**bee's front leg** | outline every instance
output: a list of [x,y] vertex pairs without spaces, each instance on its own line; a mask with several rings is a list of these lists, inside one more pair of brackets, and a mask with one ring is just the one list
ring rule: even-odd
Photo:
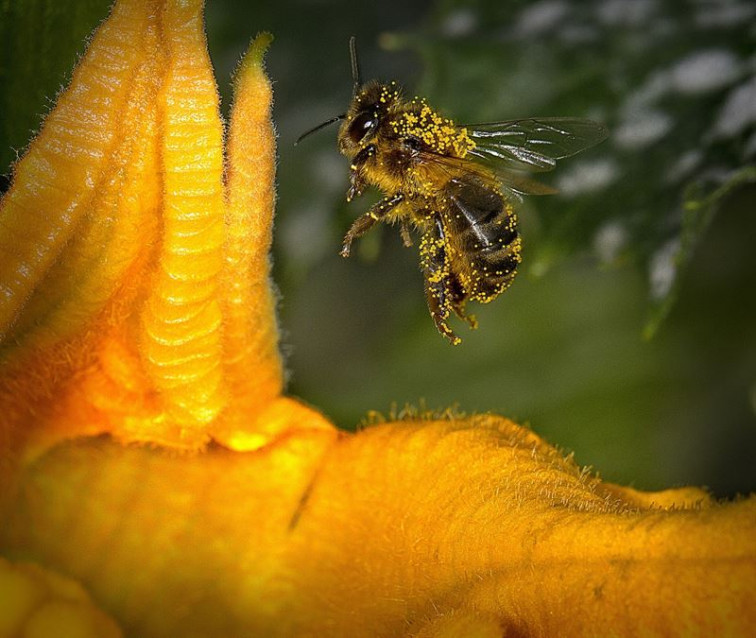
[[346,198],[347,202],[351,202],[356,197],[362,196],[366,183],[359,170],[352,166],[350,173],[350,186],[347,191]]
[[369,211],[355,220],[345,236],[343,242],[342,249],[340,253],[342,257],[349,257],[351,250],[351,245],[354,240],[360,237],[370,230],[377,222],[381,221],[384,217],[404,200],[404,195],[400,192],[391,196],[385,197],[372,206]]
[[461,339],[454,333],[447,323],[453,304],[451,287],[453,279],[449,265],[445,235],[440,219],[435,219],[433,227],[424,234],[420,242],[420,261],[425,280],[426,295],[429,311],[438,331],[454,345],[461,343]]
[[409,225],[405,219],[402,219],[400,223],[400,232],[402,240],[404,246],[408,248],[412,246],[413,244],[411,232]]
[[350,168],[350,186],[347,192],[346,198],[348,202],[361,195],[366,185],[366,181],[362,175],[362,166],[376,153],[376,147],[370,144],[358,152],[351,161]]

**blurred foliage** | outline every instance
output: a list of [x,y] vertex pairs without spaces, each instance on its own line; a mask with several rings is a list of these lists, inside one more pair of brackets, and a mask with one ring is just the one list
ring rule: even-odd
[[[421,400],[434,409],[456,403],[464,411],[494,411],[530,424],[538,433],[577,453],[578,461],[595,466],[605,478],[650,489],[685,483],[710,485],[719,495],[756,489],[756,254],[756,205],[756,4],[747,0],[434,0],[356,4],[348,0],[281,0],[273,4],[241,0],[207,0],[208,37],[225,109],[229,108],[229,78],[251,35],[267,29],[276,36],[266,64],[275,84],[274,116],[279,134],[279,182],[275,248],[275,278],[281,290],[281,321],[293,392],[321,408],[342,427],[354,427],[367,412]],[[526,199],[520,209],[525,261],[513,288],[490,305],[471,308],[481,323],[477,332],[458,327],[464,344],[453,349],[436,334],[425,307],[416,249],[404,249],[394,228],[378,229],[357,244],[357,254],[347,261],[337,257],[343,233],[377,193],[346,205],[347,164],[335,149],[335,126],[292,146],[301,132],[346,109],[351,93],[347,40],[356,34],[365,77],[395,79],[460,123],[534,116],[587,116],[606,122],[612,134],[602,145],[562,162],[548,180],[561,191],[558,196]],[[108,10],[105,0],[0,0],[0,149],[4,166],[9,166],[68,77],[86,36]]]

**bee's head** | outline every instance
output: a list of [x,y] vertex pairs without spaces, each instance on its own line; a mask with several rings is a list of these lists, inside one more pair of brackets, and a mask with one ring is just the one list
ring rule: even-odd
[[339,147],[342,153],[348,156],[368,145],[378,132],[381,124],[388,115],[389,110],[394,102],[398,99],[399,93],[395,83],[383,84],[376,81],[370,81],[359,88],[349,108],[339,132]]
[[362,85],[359,63],[357,55],[355,38],[351,37],[349,43],[353,84],[353,99],[347,112],[329,119],[306,132],[297,139],[296,144],[310,134],[339,121],[343,121],[339,134],[339,147],[342,152],[349,155],[366,145],[368,141],[376,132],[389,106],[398,96],[397,86],[393,83],[387,85],[372,81]]

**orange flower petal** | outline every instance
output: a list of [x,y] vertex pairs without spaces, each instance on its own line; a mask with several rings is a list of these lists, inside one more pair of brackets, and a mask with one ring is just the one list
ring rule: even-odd
[[79,638],[120,638],[122,634],[112,619],[94,606],[90,598],[80,585],[69,579],[34,565],[24,563],[13,565],[0,557],[0,637],[23,636],[27,638],[48,638],[52,636],[75,636]]
[[[270,86],[260,67],[267,36],[256,39],[238,71],[225,168],[217,97],[202,32],[202,0],[119,0],[24,160],[0,211],[0,266],[10,274],[0,297],[4,360],[0,372],[0,549],[10,557],[34,560],[76,578],[131,634],[141,636],[490,636],[681,635],[745,635],[756,623],[756,499],[718,506],[696,489],[651,495],[599,482],[529,431],[499,417],[412,419],[371,427],[357,435],[340,434],[317,412],[281,394],[281,368],[268,264],[273,196],[274,143],[270,117]],[[21,597],[2,618],[15,622],[30,600]],[[123,441],[159,442],[162,446],[127,446]],[[175,450],[204,448],[203,454],[177,455]]]
[[22,553],[78,577],[105,607],[139,636],[445,636],[460,626],[483,635],[558,636],[614,635],[746,636],[756,621],[756,500],[681,508],[642,506],[624,500],[527,430],[498,417],[388,423],[336,441],[324,429],[293,434],[262,450],[244,454],[218,448],[188,458],[145,448],[123,448],[106,440],[81,441],[57,447],[27,469],[23,477],[24,490],[11,510],[0,545],[13,555]]
[[0,397],[18,408],[0,417],[0,428],[12,447],[33,454],[63,438],[107,432],[126,442],[143,441],[187,449],[202,448],[212,438],[239,449],[257,448],[289,429],[283,414],[307,421],[311,427],[330,427],[318,413],[281,396],[283,378],[268,261],[273,216],[275,147],[270,115],[271,89],[261,67],[268,36],[254,42],[237,75],[227,159],[217,93],[205,41],[201,1],[122,0],[99,32],[43,129],[17,167],[13,185],[0,210],[0,268],[10,274],[0,299],[0,328],[5,336],[6,365],[0,372]]
[[[3,274],[0,299],[0,335],[7,350],[28,341],[47,343],[80,328],[93,309],[99,309],[112,291],[106,286],[83,292],[80,286],[90,284],[91,266],[105,260],[103,239],[113,232],[114,215],[107,199],[116,197],[123,181],[122,167],[112,160],[114,154],[130,154],[136,141],[133,129],[120,128],[119,121],[125,114],[139,109],[130,96],[149,81],[143,67],[154,34],[149,27],[145,1],[118,4],[110,19],[98,32],[73,77],[71,88],[60,96],[54,110],[48,115],[42,131],[15,169],[13,185],[2,201],[2,224],[0,228],[0,270]],[[67,267],[70,257],[77,261],[78,268]],[[92,215],[93,209],[100,209],[101,215]]]

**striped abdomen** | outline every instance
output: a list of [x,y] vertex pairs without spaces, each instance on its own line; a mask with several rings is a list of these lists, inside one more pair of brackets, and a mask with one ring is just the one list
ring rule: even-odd
[[444,198],[447,205],[444,218],[448,233],[457,252],[455,273],[464,291],[466,298],[482,302],[490,301],[507,288],[515,277],[517,267],[521,260],[521,241],[517,228],[517,220],[512,206],[499,191],[479,181],[477,176],[451,178],[445,189]]

